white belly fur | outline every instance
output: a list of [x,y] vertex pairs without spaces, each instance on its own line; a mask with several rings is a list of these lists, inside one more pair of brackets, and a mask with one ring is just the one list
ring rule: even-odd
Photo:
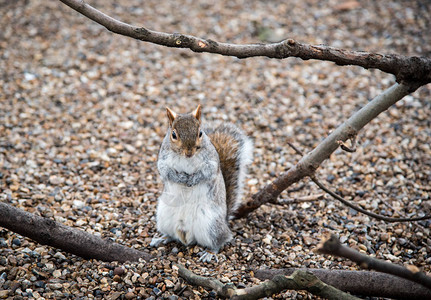
[[218,218],[227,218],[223,213],[223,209],[218,209],[213,206],[210,208],[210,203],[207,198],[209,188],[208,184],[200,184],[192,187],[188,187],[178,184],[170,182],[165,182],[164,191],[159,200],[157,210],[157,227],[158,231],[175,239],[186,245],[197,243],[199,245],[211,248],[213,246],[213,242],[210,237],[210,233]]

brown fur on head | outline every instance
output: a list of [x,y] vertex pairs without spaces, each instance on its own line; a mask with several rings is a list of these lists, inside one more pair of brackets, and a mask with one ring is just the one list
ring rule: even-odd
[[199,105],[192,113],[182,114],[177,114],[167,107],[166,107],[168,119],[169,119],[171,148],[176,152],[187,157],[192,157],[201,147],[202,138],[203,134],[200,128],[201,122],[201,106]]

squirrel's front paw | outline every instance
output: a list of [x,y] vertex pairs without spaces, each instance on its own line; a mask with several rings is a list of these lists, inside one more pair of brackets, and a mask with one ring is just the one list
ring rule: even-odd
[[217,252],[213,252],[208,250],[206,250],[199,253],[200,257],[201,256],[199,260],[200,261],[208,263],[210,263],[213,258],[217,264],[219,261],[217,256]]
[[161,236],[163,237],[155,237],[151,240],[150,245],[152,247],[158,247],[161,243],[166,244],[173,240],[173,239],[166,235]]

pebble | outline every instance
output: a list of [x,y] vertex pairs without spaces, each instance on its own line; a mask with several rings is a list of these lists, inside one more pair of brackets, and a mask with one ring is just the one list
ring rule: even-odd
[[119,298],[122,294],[121,292],[114,292],[110,294],[110,299],[115,300]]
[[58,270],[53,271],[52,275],[56,278],[60,277],[61,275],[61,271],[57,269]]
[[8,298],[10,291],[8,290],[0,290],[0,299],[4,299]]
[[163,292],[159,289],[155,287],[154,289],[153,287],[153,292],[157,297],[161,295],[162,293]]
[[390,237],[391,236],[387,233],[385,232],[381,234],[380,235],[380,240],[383,241],[388,241]]
[[124,295],[125,299],[132,299],[136,298],[136,296],[133,292],[129,292]]
[[125,269],[121,267],[115,267],[113,273],[115,275],[120,275],[120,276],[124,274],[125,273]]
[[166,279],[165,282],[164,280],[166,288],[172,288],[176,285],[170,280]]

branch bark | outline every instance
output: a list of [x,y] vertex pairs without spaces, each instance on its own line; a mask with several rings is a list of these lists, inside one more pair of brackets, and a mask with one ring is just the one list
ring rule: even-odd
[[337,128],[314,149],[303,157],[297,164],[286,172],[281,174],[272,182],[255,194],[238,209],[236,216],[237,218],[244,217],[262,205],[270,202],[274,202],[281,193],[291,185],[297,182],[305,177],[313,175],[315,171],[339,146],[339,141],[345,141],[353,137],[367,124],[381,113],[410,93],[413,87],[406,85],[396,83],[369,102],[361,109],[352,115],[350,118]]
[[35,215],[24,211],[0,201],[0,226],[29,238],[39,243],[51,246],[79,256],[86,259],[96,259],[109,262],[114,261],[124,262],[129,261],[137,261],[140,259],[148,260],[151,258],[150,254],[115,243],[108,239],[103,239],[87,232],[60,224],[51,219]]
[[[389,274],[377,272],[367,271],[335,270],[319,269],[304,269],[316,275],[320,280],[341,290],[355,295],[364,296],[382,297],[386,298],[410,300],[411,299],[431,299],[431,290],[417,283]],[[255,277],[261,280],[266,280],[271,279],[277,275],[289,276],[299,268],[288,268],[286,269],[262,269],[254,271]]]
[[388,55],[358,51],[351,51],[320,45],[314,45],[302,44],[290,38],[277,43],[267,44],[251,44],[241,45],[218,42],[189,35],[174,33],[172,34],[154,31],[143,27],[137,27],[117,20],[103,13],[81,0],[59,0],[78,12],[115,33],[148,42],[168,47],[187,48],[195,52],[202,52],[215,53],[227,56],[234,56],[240,58],[263,56],[280,59],[291,57],[297,57],[305,60],[312,59],[330,61],[340,65],[356,65],[367,69],[373,68],[395,75],[398,82],[418,82],[423,85],[431,82],[431,59],[423,57],[410,57],[392,54]]
[[231,284],[224,284],[214,278],[197,275],[192,272],[181,265],[175,265],[178,267],[179,275],[185,279],[188,282],[193,285],[214,289],[219,297],[240,300],[258,299],[266,297],[270,297],[274,294],[278,294],[286,290],[305,290],[313,294],[327,299],[348,300],[354,300],[358,298],[337,289],[323,282],[313,274],[305,270],[297,270],[290,276],[276,275],[270,280],[254,286],[243,289],[238,289]]
[[333,255],[346,258],[358,264],[361,268],[368,269],[373,269],[377,271],[390,274],[413,281],[431,289],[431,278],[414,266],[408,266],[407,268],[364,255],[355,250],[343,245],[335,235],[332,235],[320,244],[316,250],[317,253]]

